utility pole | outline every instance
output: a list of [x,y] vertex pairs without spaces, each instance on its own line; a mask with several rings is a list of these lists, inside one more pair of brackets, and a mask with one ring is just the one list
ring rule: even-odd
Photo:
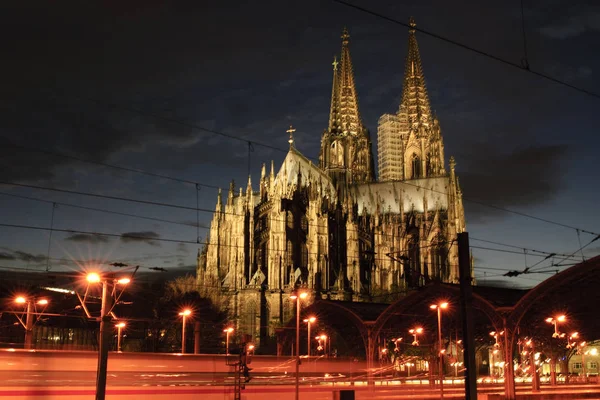
[[472,283],[468,232],[458,233],[459,278],[460,286],[460,306],[462,321],[463,333],[465,375],[465,400],[477,400],[477,384],[476,375],[475,352],[472,297]]
[[100,321],[99,349],[97,375],[96,388],[96,400],[105,400],[106,384],[107,369],[109,345],[111,334],[110,324],[112,319],[109,312],[111,307],[111,297],[108,292],[108,287],[109,283],[107,279],[102,280],[102,303]]
[[34,319],[32,307],[32,301],[28,299],[27,304],[26,318],[25,331],[25,338],[24,349],[31,349],[32,346]]

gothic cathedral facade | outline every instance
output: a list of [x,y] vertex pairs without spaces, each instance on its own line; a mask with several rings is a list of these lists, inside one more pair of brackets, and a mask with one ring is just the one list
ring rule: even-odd
[[361,119],[347,32],[343,32],[340,59],[333,62],[333,79],[329,125],[322,135],[318,166],[295,149],[291,127],[289,151],[277,173],[272,161],[269,173],[263,164],[258,190],[254,190],[249,178],[245,192],[241,187],[238,193],[232,183],[224,200],[219,190],[216,207],[204,248],[198,255],[197,278],[199,286],[220,306],[226,308],[238,333],[250,334],[260,343],[291,318],[295,308],[288,295],[299,286],[309,291],[313,300],[318,298],[362,302],[390,302],[431,281],[458,282],[458,255],[456,235],[466,229],[461,193],[452,157],[446,170],[442,136],[439,122],[432,114],[414,28],[410,29],[401,102],[397,114],[383,114],[378,123],[378,178],[376,178],[370,134]]

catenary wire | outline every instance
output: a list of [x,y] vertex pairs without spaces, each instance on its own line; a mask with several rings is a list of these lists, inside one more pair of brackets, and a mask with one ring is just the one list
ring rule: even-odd
[[540,72],[536,71],[500,57],[448,38],[420,28],[411,26],[406,23],[396,19],[343,0],[332,0],[335,2],[385,20],[392,23],[417,31],[423,34],[453,45],[493,60],[518,69],[555,83],[569,88],[600,100],[600,94],[576,86]]

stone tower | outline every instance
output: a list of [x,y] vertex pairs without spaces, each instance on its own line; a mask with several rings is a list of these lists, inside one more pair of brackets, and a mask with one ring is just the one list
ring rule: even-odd
[[372,151],[372,146],[369,132],[362,122],[360,113],[352,63],[349,48],[349,33],[345,27],[342,34],[342,44],[340,62],[335,58],[333,62],[333,78],[329,124],[321,139],[321,149],[319,158],[320,168],[328,174],[336,186],[342,189],[344,185],[355,183],[365,183],[375,181]]
[[379,181],[407,180],[447,175],[444,164],[444,150],[441,132],[437,119],[433,117],[426,87],[424,74],[414,28],[416,24],[411,17],[408,42],[408,52],[406,57],[402,97],[398,112],[394,114],[385,114],[380,117],[378,127],[378,153]]

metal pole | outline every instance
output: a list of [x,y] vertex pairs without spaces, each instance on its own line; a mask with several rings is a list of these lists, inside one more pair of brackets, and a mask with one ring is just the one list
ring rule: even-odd
[[184,313],[182,323],[182,354],[185,354],[185,336],[186,320],[186,316]]
[[295,400],[299,400],[299,376],[300,354],[300,344],[299,340],[300,336],[299,334],[300,326],[300,295],[298,294],[296,299],[297,303],[296,328],[296,366],[295,389]]
[[111,299],[108,293],[108,281],[104,280],[102,283],[102,302],[100,322],[100,330],[99,351],[97,377],[96,388],[96,400],[105,400],[106,382],[108,357],[110,334],[111,330],[108,328],[112,317],[108,314],[111,304]]
[[469,249],[469,239],[467,231],[457,235],[459,263],[460,301],[461,316],[463,329],[462,334],[463,345],[464,352],[463,356],[465,369],[465,396],[466,400],[477,400],[477,367],[475,361],[475,348],[472,297],[472,286],[471,267]]
[[587,376],[585,358],[585,352],[583,348],[581,348],[580,353],[581,353],[582,361],[582,370],[584,378],[584,383],[587,383]]
[[438,315],[437,314],[438,320],[438,328],[439,350],[439,368],[440,390],[440,399],[443,399],[443,378],[444,380],[443,374],[444,376],[443,367],[443,355],[442,350],[443,346],[442,342],[441,319],[441,307],[438,305],[437,309]]
[[24,349],[31,349],[32,345],[33,329],[33,320],[32,305],[32,301],[28,299],[27,304],[26,320],[25,329],[25,338]]
[[227,329],[226,334],[226,354],[228,357],[229,353],[229,332]]
[[308,336],[307,345],[308,345],[307,349],[307,353],[308,357],[310,357],[311,349],[311,323],[309,319],[308,324]]
[[117,349],[118,352],[121,352],[121,333],[122,328],[119,324],[119,326],[117,326],[118,330],[118,334]]

